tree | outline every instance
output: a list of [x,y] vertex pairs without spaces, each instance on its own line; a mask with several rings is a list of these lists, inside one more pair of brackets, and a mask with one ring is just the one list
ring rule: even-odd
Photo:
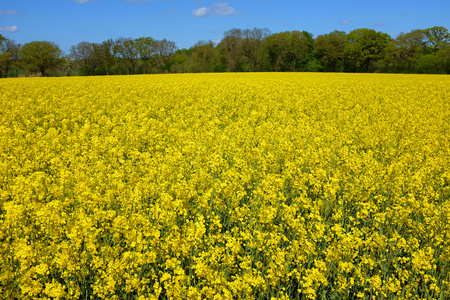
[[445,64],[445,60],[441,57],[433,53],[434,54],[429,54],[423,55],[414,61],[412,65],[414,72],[420,74],[446,74],[448,70],[447,66]]
[[11,69],[15,70],[15,74],[16,78],[18,76],[18,72],[21,67],[21,60],[20,51],[22,47],[22,45],[17,43],[13,40],[9,39],[6,39],[6,45],[8,50],[11,54],[11,65],[7,66],[8,72],[10,68]]
[[266,28],[240,29],[234,28],[225,32],[223,38],[217,47],[221,57],[221,64],[226,66],[227,70],[232,72],[239,71],[263,71],[268,60],[267,48],[263,46],[266,39],[270,34],[270,31]]
[[195,46],[190,49],[190,55],[186,63],[186,67],[188,72],[211,72],[216,71],[215,66],[217,63],[217,55],[216,50],[212,41],[199,41]]
[[[70,57],[81,65],[81,69],[87,74],[92,73],[88,70],[91,59],[92,62],[93,58],[94,50],[94,45],[95,44],[83,41],[74,46],[71,46],[70,51]],[[95,69],[91,71],[95,71]]]
[[120,38],[116,40],[117,50],[120,56],[124,59],[126,64],[127,74],[130,74],[130,68],[133,73],[135,71],[137,62],[139,57],[139,52],[136,46],[135,40],[131,38]]
[[102,67],[106,72],[106,75],[109,75],[111,73],[112,69],[116,62],[117,51],[117,47],[115,42],[111,39],[107,39],[109,40],[104,41],[96,47],[94,47],[94,53],[97,58],[99,61]]
[[35,41],[28,43],[24,44],[20,51],[20,54],[25,66],[30,70],[39,70],[44,77],[45,75],[45,71],[51,68],[57,67],[62,61],[62,51],[59,46],[52,42],[44,41]]
[[446,47],[450,44],[450,35],[448,31],[445,27],[439,26],[434,26],[434,27],[424,30],[425,34],[426,35],[428,44],[434,52],[436,52]]
[[6,46],[6,38],[4,37],[0,34],[0,77],[7,77],[8,70],[7,67],[10,63],[9,63],[11,60],[11,53],[7,51]]
[[189,70],[187,66],[186,67],[186,62],[190,57],[192,53],[189,49],[187,49],[183,48],[176,51],[172,57],[171,60],[170,72],[177,73],[189,72]]
[[316,38],[315,42],[316,52],[320,59],[322,63],[330,72],[343,71],[344,62],[345,54],[344,55],[346,32],[336,30],[328,34],[320,35]]
[[60,68],[64,73],[65,76],[72,76],[73,74],[73,59],[69,56],[64,56],[61,63]]
[[361,69],[368,73],[372,62],[376,62],[382,59],[384,55],[384,51],[389,44],[391,38],[388,34],[376,31],[372,29],[363,28],[361,29],[356,29],[350,32],[346,37],[345,53],[347,57],[355,62],[356,67],[363,68]]
[[156,73],[161,72],[161,71],[169,62],[172,56],[175,52],[177,48],[175,42],[164,39],[163,40],[159,40],[155,41],[155,57]]
[[447,74],[450,74],[450,45],[447,45],[446,47],[442,49],[437,53],[438,55],[441,59],[442,65],[443,65],[445,69]]
[[234,28],[225,32],[223,37],[221,41],[218,45],[218,50],[220,54],[223,64],[226,65],[227,70],[231,72],[242,71],[246,60],[244,57],[243,40],[243,35],[241,29]]
[[0,77],[6,77],[5,73],[5,67],[4,67],[10,59],[10,53],[6,51],[5,47],[4,42],[6,39],[0,33]]
[[276,33],[269,36],[265,41],[265,45],[268,51],[269,59],[273,71],[284,71],[285,69],[284,67],[287,54],[289,50],[289,45],[288,36],[289,32],[282,32],[280,33]]
[[19,53],[21,45],[16,43],[15,41],[4,37],[0,34],[0,77],[7,77],[9,72],[11,68],[15,68],[17,71],[19,58],[20,57]]
[[242,45],[244,56],[246,61],[250,66],[252,71],[262,71],[264,67],[265,62],[268,58],[267,49],[263,45],[266,38],[270,35],[270,31],[266,28],[255,28],[251,29],[247,29],[243,30],[242,35],[243,41]]
[[144,63],[145,65],[145,73],[147,73],[149,65],[151,64],[151,60],[154,56],[156,52],[155,45],[155,41],[153,38],[149,37],[142,37],[135,40],[135,44],[138,51],[139,57]]
[[385,63],[387,71],[400,72],[411,72],[411,63],[422,55],[427,52],[427,47],[426,34],[424,30],[417,29],[405,34],[406,33],[400,33],[389,45],[386,49]]
[[309,61],[311,60],[313,54],[314,42],[311,34],[305,31],[302,32],[298,31],[294,31],[290,32],[284,32],[273,34],[266,39],[266,45],[269,52],[269,57],[274,71],[298,71],[304,69]]

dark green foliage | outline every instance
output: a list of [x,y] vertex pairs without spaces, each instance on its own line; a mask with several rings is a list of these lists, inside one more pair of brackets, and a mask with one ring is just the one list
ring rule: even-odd
[[420,57],[413,62],[412,66],[414,73],[423,74],[446,74],[448,71],[448,66],[446,66],[445,61],[439,56],[435,54],[428,54]]

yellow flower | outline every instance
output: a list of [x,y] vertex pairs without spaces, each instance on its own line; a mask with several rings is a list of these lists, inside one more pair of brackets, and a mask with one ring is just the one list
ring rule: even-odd
[[53,282],[45,284],[45,291],[44,291],[47,296],[50,297],[58,299],[62,298],[66,296],[66,293],[63,286],[59,283],[54,280],[51,281]]
[[0,84],[0,275],[0,294],[12,299],[47,298],[83,299],[90,298],[118,299],[135,296],[139,299],[171,298],[176,299],[281,299],[334,297],[338,298],[449,297],[450,284],[442,275],[450,273],[449,208],[447,199],[450,192],[449,117],[450,78],[446,76],[398,75],[386,74],[230,73],[226,74],[174,74],[142,76],[1,79]]

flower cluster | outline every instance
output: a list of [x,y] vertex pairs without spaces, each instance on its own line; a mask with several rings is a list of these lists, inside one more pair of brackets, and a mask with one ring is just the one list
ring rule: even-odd
[[450,298],[450,78],[443,76],[284,73],[204,74],[80,78],[39,78],[5,79],[0,82],[0,294],[6,299],[267,299],[395,299]]

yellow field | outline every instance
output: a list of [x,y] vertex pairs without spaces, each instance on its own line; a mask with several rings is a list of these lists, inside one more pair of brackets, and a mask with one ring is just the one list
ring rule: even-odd
[[278,73],[247,74],[159,75],[149,76],[5,79],[0,82],[0,299],[64,298],[73,299],[315,299],[450,298],[450,76]]

